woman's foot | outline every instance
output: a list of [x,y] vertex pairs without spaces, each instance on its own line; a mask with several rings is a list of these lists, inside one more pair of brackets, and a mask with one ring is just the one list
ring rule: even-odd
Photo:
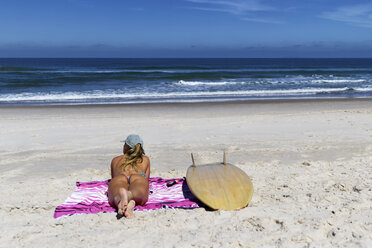
[[122,188],[120,189],[119,190],[119,196],[120,198],[117,203],[118,213],[118,214],[123,215],[126,211],[128,204],[128,194],[126,189]]
[[134,218],[135,216],[133,212],[133,210],[135,206],[135,202],[134,200],[130,200],[129,203],[128,203],[124,214],[126,218]]

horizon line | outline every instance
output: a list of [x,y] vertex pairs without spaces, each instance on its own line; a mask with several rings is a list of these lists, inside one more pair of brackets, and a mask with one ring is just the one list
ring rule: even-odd
[[0,59],[372,59],[372,57],[0,57]]

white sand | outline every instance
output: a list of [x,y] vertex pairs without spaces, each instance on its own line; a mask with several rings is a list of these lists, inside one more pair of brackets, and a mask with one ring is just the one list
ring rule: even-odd
[[[0,200],[0,247],[101,247],[134,245],[134,247],[343,247],[372,247],[372,100],[345,100],[319,101],[282,101],[219,104],[173,104],[114,106],[29,107],[22,108],[6,107],[0,108]],[[66,199],[75,188],[75,181],[103,180],[109,178],[109,165],[111,158],[122,151],[120,140],[130,133],[139,133],[145,141],[145,150],[151,160],[151,176],[174,177],[184,177],[191,162],[189,152],[193,152],[197,163],[213,162],[222,160],[222,151],[226,149],[228,161],[240,167],[252,177],[255,190],[250,206],[240,211],[207,211],[203,208],[191,210],[158,210],[147,212],[136,211],[136,219],[116,219],[115,213],[102,213],[93,215],[77,215],[53,220],[54,209]]]

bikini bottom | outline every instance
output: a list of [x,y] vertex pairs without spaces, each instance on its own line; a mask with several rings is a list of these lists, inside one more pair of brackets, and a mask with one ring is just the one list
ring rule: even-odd
[[[142,176],[146,179],[146,177],[145,173],[141,171],[140,174]],[[127,176],[128,184],[129,186],[130,182],[130,177],[132,176]]]

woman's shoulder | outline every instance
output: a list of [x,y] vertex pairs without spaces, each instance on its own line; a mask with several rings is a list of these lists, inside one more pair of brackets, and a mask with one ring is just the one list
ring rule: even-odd
[[147,160],[150,160],[148,156],[147,155],[143,155],[142,157]]
[[142,170],[146,171],[150,164],[150,160],[148,156],[143,155],[142,158],[141,164]]
[[150,160],[148,156],[144,155],[142,156],[143,162],[147,163],[151,161]]
[[112,160],[111,164],[114,165],[116,164],[124,158],[124,155],[121,155],[114,157]]

